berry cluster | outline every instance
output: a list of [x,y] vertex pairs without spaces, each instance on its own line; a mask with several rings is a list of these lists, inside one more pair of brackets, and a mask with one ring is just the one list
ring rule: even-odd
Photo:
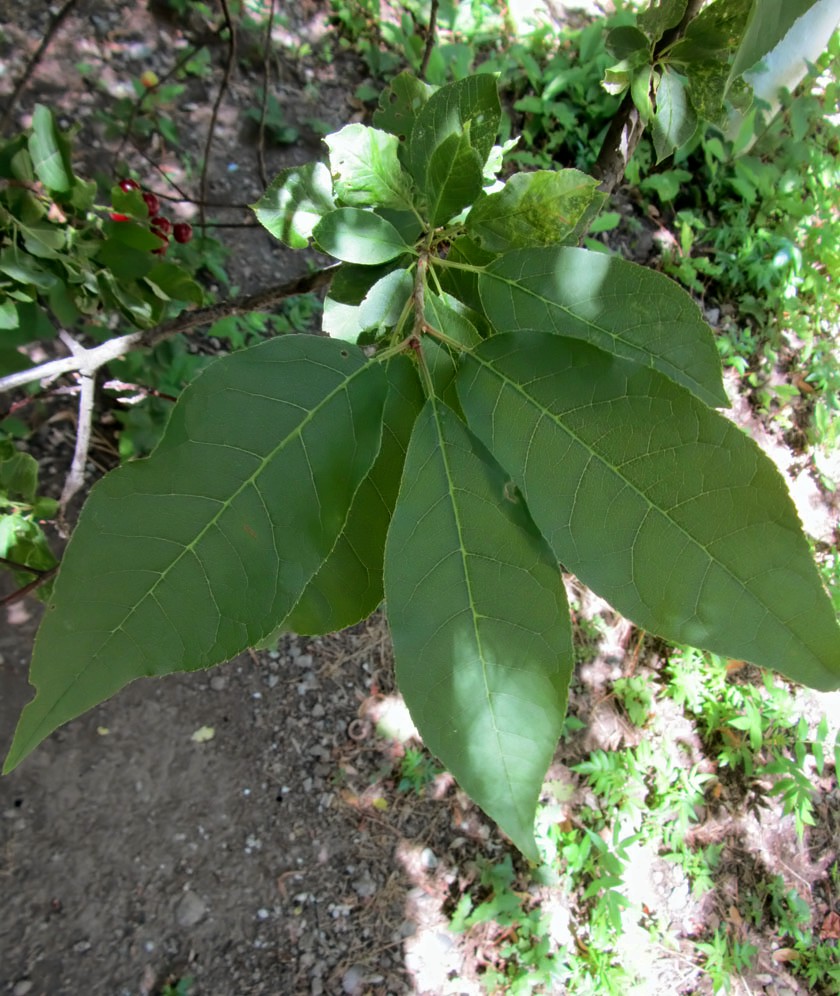
[[[135,191],[141,191],[142,198],[146,205],[150,221],[149,222],[151,232],[160,238],[162,242],[161,246],[150,251],[159,255],[165,255],[171,238],[182,244],[188,243],[192,239],[193,231],[191,225],[185,222],[172,223],[169,219],[160,214],[160,200],[154,193],[142,190],[138,182],[130,178],[119,181],[120,188],[126,192]],[[128,215],[112,212],[111,219],[116,222],[122,222],[131,220]]]

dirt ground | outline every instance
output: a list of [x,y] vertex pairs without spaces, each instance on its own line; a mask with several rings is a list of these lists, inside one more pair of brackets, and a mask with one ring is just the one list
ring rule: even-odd
[[[55,734],[0,785],[0,993],[27,996],[150,996],[191,976],[190,996],[299,996],[325,994],[478,994],[479,946],[448,931],[444,912],[473,877],[480,856],[499,858],[511,848],[443,773],[421,794],[400,790],[399,764],[406,721],[393,690],[387,627],[379,615],[348,632],[315,640],[286,636],[275,651],[247,654],[211,671],[138,682]],[[116,147],[106,142],[95,113],[145,69],[165,74],[189,31],[138,3],[98,4],[81,0],[65,22],[16,107],[16,129],[40,98],[83,126],[80,171],[99,169]],[[302,135],[294,145],[266,150],[268,172],[318,156],[319,138],[305,122],[314,117],[339,125],[363,113],[352,92],[364,78],[363,67],[347,52],[315,73],[307,60],[280,59],[273,90]],[[214,201],[252,202],[262,192],[254,134],[243,122],[260,77],[256,69],[238,68],[221,105],[211,154],[208,192]],[[746,860],[757,853],[792,880],[818,878],[838,844],[836,791],[825,803],[810,853],[798,850],[789,821],[767,820],[706,832],[738,836]],[[39,608],[34,600],[8,605],[0,622],[0,752],[5,754],[20,710],[31,694],[26,674]],[[223,237],[234,250],[231,274],[242,290],[256,290],[306,271],[306,257],[285,251],[260,228],[231,229]],[[616,716],[602,706],[604,681],[621,673],[628,634],[618,626],[616,639],[582,673],[574,707],[588,725],[576,751],[617,743]],[[0,107],[47,27],[49,11],[42,3],[1,3]],[[213,46],[213,78],[192,81],[176,112],[188,154],[201,161],[211,105],[225,59],[225,46]],[[661,861],[644,887],[677,919],[700,922],[710,911],[690,901],[685,882]],[[316,41],[328,29],[324,5],[306,0],[281,7],[286,19],[277,36]],[[182,168],[183,152],[155,144],[121,153],[160,190],[153,163],[170,164],[181,182],[196,185]],[[649,971],[649,995],[711,991],[674,964]],[[806,991],[781,966],[760,965],[751,992],[780,996]],[[62,455],[70,460],[70,429],[58,429],[65,437],[52,473],[60,490]],[[76,69],[80,59],[94,64],[103,88],[95,88]],[[247,211],[212,213],[231,223],[250,222]],[[744,868],[729,870],[736,887]],[[555,777],[569,773],[560,757]],[[818,501],[815,515],[832,516]]]

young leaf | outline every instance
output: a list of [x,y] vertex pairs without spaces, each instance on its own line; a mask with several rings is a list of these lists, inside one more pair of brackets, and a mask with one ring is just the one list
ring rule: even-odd
[[656,91],[656,102],[652,127],[657,164],[691,139],[697,127],[697,117],[688,97],[686,78],[680,75],[668,66],[664,66]]
[[386,132],[355,123],[346,126],[338,132],[326,137],[335,195],[344,205],[357,207],[378,206],[410,210],[412,206],[411,181],[403,171],[398,158],[399,138]]
[[382,444],[374,465],[356,493],[345,526],[328,558],[309,583],[284,625],[284,629],[307,635],[331,633],[357,623],[375,611],[383,599],[382,573],[386,535],[397,496],[407,448],[415,421],[423,405],[423,392],[414,364],[407,356],[397,356],[387,363],[388,392],[383,415]]
[[424,190],[427,198],[429,223],[434,227],[442,225],[472,203],[481,192],[483,180],[481,159],[470,143],[469,129],[463,133],[450,135],[435,149],[429,159]]
[[396,325],[412,293],[414,285],[411,274],[405,269],[398,268],[380,279],[369,290],[361,304],[359,312],[359,323],[362,331],[373,328],[382,328]]
[[599,207],[604,198],[597,191],[597,180],[575,169],[514,174],[503,189],[476,202],[465,221],[465,232],[487,250],[498,253],[513,248],[558,245],[568,240],[595,199]]
[[432,95],[417,114],[412,128],[407,156],[409,170],[421,189],[427,190],[427,170],[436,149],[451,135],[469,133],[470,142],[483,166],[493,148],[501,117],[496,78],[488,74],[469,77],[443,87]]
[[715,406],[729,406],[722,382],[720,360],[710,331],[689,295],[664,276],[618,258],[574,247],[516,250],[491,263],[478,279],[483,309],[498,330],[549,330],[558,334],[582,339],[617,355],[654,368],[696,394],[703,402]]
[[385,590],[399,686],[426,745],[443,761],[462,786],[532,860],[538,858],[532,829],[537,799],[562,726],[572,661],[568,610],[558,568],[508,486],[509,482],[458,418],[440,401],[430,398],[417,421],[410,444],[401,488],[385,547]]
[[49,190],[60,193],[70,190],[74,181],[72,169],[65,149],[62,149],[61,141],[50,109],[43,105],[37,104],[33,112],[32,129],[29,139],[29,151],[34,169],[38,178]]
[[319,221],[312,233],[317,244],[322,250],[340,260],[352,263],[373,265],[386,262],[406,252],[409,248],[393,225],[372,212],[357,208],[343,207],[330,212]]
[[661,375],[572,339],[532,331],[493,337],[465,356],[457,385],[468,424],[520,487],[532,517],[560,561],[637,625],[668,639],[778,670],[793,679],[823,690],[840,686],[840,631],[782,479],[772,462],[746,434]]
[[277,175],[259,201],[251,206],[260,222],[272,235],[291,248],[306,248],[316,225],[323,216],[335,208],[330,173],[325,164],[319,162],[286,168]]
[[209,366],[183,394],[172,412],[163,440],[150,458],[123,465],[94,487],[64,557],[50,608],[38,633],[30,674],[38,694],[23,712],[4,770],[10,770],[55,728],[108,697],[134,678],[207,667],[227,659],[268,635],[287,616],[315,572],[327,558],[343,528],[355,492],[370,470],[379,448],[386,384],[383,370],[354,347],[312,336],[286,336],[237,352]]

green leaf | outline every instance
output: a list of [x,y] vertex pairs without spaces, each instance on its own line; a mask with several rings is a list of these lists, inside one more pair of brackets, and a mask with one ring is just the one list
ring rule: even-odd
[[729,76],[730,82],[754,66],[779,45],[785,38],[795,23],[821,0],[754,0],[742,40],[734,58]]
[[728,68],[725,63],[708,61],[704,62],[697,61],[689,64],[686,68],[688,79],[688,92],[692,107],[700,118],[711,123],[720,125],[725,119],[724,101],[723,97],[728,74]]
[[472,147],[468,129],[463,134],[451,134],[435,149],[429,159],[424,188],[428,204],[428,218],[433,228],[442,225],[472,203],[481,192],[483,183],[482,162],[478,154]]
[[142,224],[132,221],[123,221],[117,222],[109,220],[103,223],[103,230],[107,241],[120,243],[133,249],[149,252],[154,249],[161,247],[162,241],[146,224]]
[[515,480],[534,520],[561,563],[637,625],[671,640],[775,669],[793,679],[823,689],[840,687],[840,631],[783,481],[771,460],[736,426],[657,373],[571,339],[533,332],[495,336],[464,357],[458,387],[468,424]]
[[509,179],[502,190],[481,199],[473,206],[465,222],[465,231],[486,250],[500,252],[513,248],[556,245],[566,242],[595,199],[601,203],[604,199],[597,194],[597,180],[575,169],[566,169],[558,171],[540,171],[516,174]]
[[17,307],[12,300],[8,299],[4,301],[0,301],[0,330],[6,331],[19,328],[20,322]]
[[0,252],[0,271],[20,283],[31,284],[43,291],[51,289],[58,278],[25,253],[20,252],[16,247],[8,246]]
[[30,454],[19,451],[10,440],[0,440],[0,507],[4,498],[31,504],[35,501],[38,479],[38,463]]
[[414,285],[411,273],[401,268],[393,271],[380,279],[368,292],[362,302],[359,312],[359,323],[362,331],[373,328],[381,329],[396,325],[412,293]]
[[677,26],[680,22],[686,10],[687,0],[650,0],[649,8],[638,16],[638,26],[655,44],[667,30]]
[[379,107],[373,116],[373,123],[375,127],[393,134],[403,143],[407,142],[418,114],[430,97],[438,89],[423,82],[405,70],[395,77],[381,94],[379,100]]
[[501,115],[496,78],[489,74],[468,77],[443,87],[432,95],[419,111],[412,127],[408,151],[408,169],[420,188],[429,189],[426,179],[428,167],[437,148],[450,136],[463,134],[468,131],[471,145],[483,166],[491,152],[498,131]]
[[95,485],[62,562],[53,601],[37,637],[30,675],[38,694],[24,711],[4,770],[10,770],[48,734],[136,678],[211,666],[262,640],[286,618],[314,573],[326,560],[344,526],[356,490],[367,475],[379,450],[386,383],[382,368],[355,348],[322,337],[289,335],[242,350],[210,365],[184,392],[172,412],[163,440],[150,458],[126,464]]
[[59,135],[50,109],[38,103],[33,111],[32,130],[29,139],[29,151],[37,177],[49,190],[59,193],[70,190],[75,180],[69,160],[61,146]]
[[[120,240],[112,238],[107,238],[99,245],[95,258],[119,280],[128,281],[139,279],[146,275],[154,266],[156,257],[152,255],[148,247],[144,248],[133,247]],[[155,236],[156,246],[162,245],[161,241]],[[142,235],[146,233],[137,226]]]
[[205,298],[201,287],[182,267],[175,264],[164,261],[156,264],[145,276],[145,280],[156,288],[166,299],[197,304],[201,304]]
[[399,139],[394,135],[356,123],[345,126],[338,132],[326,137],[335,197],[344,205],[360,207],[379,206],[410,210],[412,206],[411,180],[403,171],[398,158]]
[[605,42],[606,47],[617,60],[640,60],[634,64],[640,65],[647,60],[650,54],[650,43],[646,35],[636,27],[628,25],[623,25],[610,30],[607,35]]
[[322,250],[338,259],[351,263],[373,265],[386,262],[408,251],[408,247],[393,224],[371,212],[357,208],[343,207],[330,212],[321,219],[312,231],[315,241]]
[[335,207],[329,170],[325,164],[318,162],[283,169],[275,178],[259,201],[251,206],[261,224],[280,241],[292,248],[306,248],[319,220]]
[[574,247],[517,250],[500,257],[479,276],[479,288],[484,310],[498,331],[541,330],[582,339],[624,358],[654,368],[696,394],[704,402],[717,407],[729,404],[722,382],[720,361],[710,330],[690,296],[665,276],[620,259]]
[[529,859],[537,860],[532,826],[539,792],[562,726],[572,661],[569,616],[559,571],[505,477],[458,418],[444,404],[430,398],[417,421],[409,447],[403,479],[386,544],[385,589],[399,687],[427,747],[440,758],[474,800],[492,817]]
[[407,356],[397,356],[387,363],[388,392],[383,415],[382,444],[374,465],[356,493],[345,526],[328,558],[310,582],[283,627],[299,634],[313,635],[334,632],[359,622],[376,610],[383,598],[382,574],[386,534],[397,497],[406,452],[414,423],[423,405],[423,392],[413,363]]
[[687,79],[665,65],[656,89],[656,103],[652,127],[657,164],[691,139],[697,127],[697,118],[686,91]]

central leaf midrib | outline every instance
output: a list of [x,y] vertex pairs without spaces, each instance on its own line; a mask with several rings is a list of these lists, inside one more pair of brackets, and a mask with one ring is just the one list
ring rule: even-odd
[[[708,548],[684,527],[669,516],[665,510],[657,505],[633,482],[627,478],[592,446],[585,441],[561,421],[561,417],[554,414],[550,409],[542,407],[533,396],[527,393],[524,386],[508,378],[503,372],[487,361],[473,353],[472,357],[495,375],[504,383],[510,386],[528,403],[539,412],[550,419],[557,427],[625,484],[628,488],[640,497],[650,510],[658,513],[676,528],[697,548],[704,552],[712,563],[719,567],[748,594],[752,601],[766,611],[775,622],[793,632],[778,616],[775,611],[756,594],[724,563],[714,556]],[[804,642],[799,634],[795,632],[797,642],[817,664],[820,670],[825,670],[825,666],[812,649]]]
[[458,547],[473,625],[474,636],[476,641],[488,705],[492,719],[500,756],[511,799],[515,799],[514,782],[511,777],[508,761],[500,742],[500,732],[490,692],[482,640],[478,625],[479,613],[473,595],[470,573],[465,555],[467,550],[463,535],[463,531],[457,503],[455,499],[456,490],[450,468],[447,445],[445,440],[436,398],[432,397],[432,408],[440,444],[441,460],[446,478],[450,503],[458,537]]

